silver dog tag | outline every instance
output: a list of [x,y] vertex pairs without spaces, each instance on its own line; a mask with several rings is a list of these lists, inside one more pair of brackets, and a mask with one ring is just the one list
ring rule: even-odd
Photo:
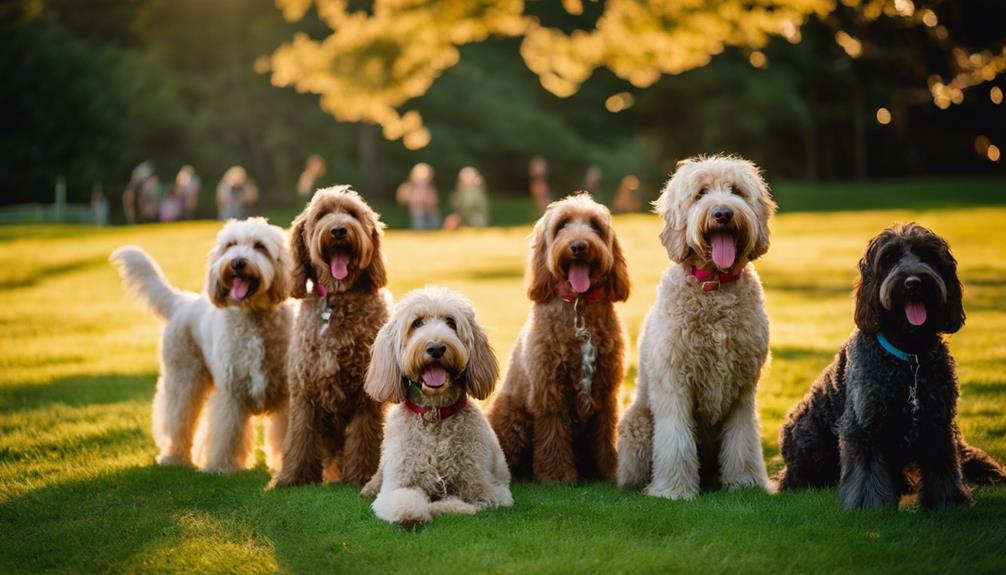
[[329,328],[330,321],[332,314],[332,309],[327,307],[322,310],[321,317],[322,321],[322,325],[320,329],[320,333],[325,334]]

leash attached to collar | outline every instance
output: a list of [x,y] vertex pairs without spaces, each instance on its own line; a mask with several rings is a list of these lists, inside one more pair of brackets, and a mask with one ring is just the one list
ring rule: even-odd
[[591,336],[584,318],[579,311],[579,304],[584,298],[588,302],[598,299],[601,295],[597,295],[590,299],[594,293],[603,294],[603,288],[598,288],[583,297],[578,297],[573,300],[562,298],[567,301],[572,301],[574,314],[573,327],[575,337],[580,340],[581,364],[580,393],[590,398],[592,390],[592,380],[595,368],[596,358],[596,349],[592,342]]
[[331,305],[329,301],[327,289],[319,281],[315,283],[315,290],[319,297],[325,299],[325,305],[322,310],[320,315],[322,320],[322,324],[320,330],[320,334],[325,334],[328,330],[330,326],[330,321],[333,313]]
[[875,336],[878,342],[884,350],[894,357],[904,362],[909,363],[913,374],[913,380],[908,390],[908,400],[911,406],[913,421],[917,420],[920,407],[919,399],[917,395],[918,379],[918,374],[920,367],[919,359],[917,354],[910,354],[894,346],[882,332],[878,331]]
[[691,273],[701,282],[702,289],[706,292],[719,290],[721,283],[729,283],[737,281],[743,274],[743,270],[736,272],[724,272],[718,273],[705,270],[693,266]]

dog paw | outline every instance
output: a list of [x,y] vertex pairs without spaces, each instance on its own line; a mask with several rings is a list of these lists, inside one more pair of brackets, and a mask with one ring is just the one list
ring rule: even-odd
[[647,496],[676,500],[690,500],[695,498],[698,494],[698,487],[686,486],[660,486],[652,484],[646,488],[645,492]]
[[964,506],[970,506],[974,505],[974,500],[970,494],[961,490],[954,490],[947,493],[942,493],[936,496],[923,492],[919,499],[922,507],[928,509],[938,510]]
[[724,486],[731,491],[751,487],[757,487],[769,492],[772,492],[768,477],[756,474],[750,474],[723,480]]
[[192,464],[190,459],[182,457],[170,455],[159,455],[156,459],[156,464],[163,466],[191,466]]
[[240,467],[230,463],[216,463],[205,465],[199,469],[204,473],[218,475],[226,475],[235,473],[241,470]]

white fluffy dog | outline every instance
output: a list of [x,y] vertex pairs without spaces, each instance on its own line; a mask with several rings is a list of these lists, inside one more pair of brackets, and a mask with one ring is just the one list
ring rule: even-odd
[[[194,460],[204,472],[226,473],[249,467],[254,461],[254,431],[248,422],[253,414],[269,414],[266,454],[270,467],[281,464],[280,450],[287,423],[286,355],[293,316],[292,308],[284,303],[288,297],[291,260],[283,230],[258,217],[244,221],[228,221],[218,235],[209,257],[206,291],[202,296],[172,288],[155,262],[140,248],[129,246],[116,249],[110,259],[117,265],[126,288],[144,301],[156,315],[167,321],[161,344],[162,365],[153,407],[153,434],[160,451],[156,461],[162,465],[189,465]],[[196,434],[197,421],[211,391],[208,407]]]
[[499,373],[497,361],[470,303],[457,293],[441,288],[427,288],[411,292],[397,304],[392,318],[377,334],[365,385],[366,392],[379,402],[396,401],[386,420],[379,469],[361,493],[366,496],[378,495],[372,506],[377,516],[392,523],[411,524],[428,522],[433,516],[446,513],[472,514],[485,507],[510,506],[514,502],[509,489],[510,473],[498,441],[481,409],[466,398],[485,399],[492,392]]
[[768,486],[755,403],[756,386],[769,352],[769,334],[762,287],[751,261],[765,253],[769,245],[768,220],[777,208],[756,166],[741,158],[717,156],[683,160],[655,203],[656,211],[666,222],[660,238],[674,264],[666,270],[657,289],[657,300],[646,317],[640,340],[640,358],[636,395],[619,426],[617,481],[622,487],[644,488],[649,495],[674,499],[691,499],[699,493],[701,478],[729,487]]

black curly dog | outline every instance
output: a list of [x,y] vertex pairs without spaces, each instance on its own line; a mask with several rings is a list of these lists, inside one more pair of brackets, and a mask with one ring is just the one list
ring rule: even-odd
[[839,481],[839,499],[845,508],[878,507],[898,501],[901,495],[918,491],[923,508],[942,508],[973,503],[964,481],[987,484],[1006,480],[1006,470],[981,450],[966,444],[955,421],[958,390],[955,364],[941,335],[957,332],[965,322],[961,284],[956,272],[957,264],[944,239],[920,225],[911,223],[888,228],[872,240],[859,264],[861,276],[856,289],[855,321],[858,328],[789,416],[781,431],[781,451],[786,465],[778,477],[779,490],[827,486]]

